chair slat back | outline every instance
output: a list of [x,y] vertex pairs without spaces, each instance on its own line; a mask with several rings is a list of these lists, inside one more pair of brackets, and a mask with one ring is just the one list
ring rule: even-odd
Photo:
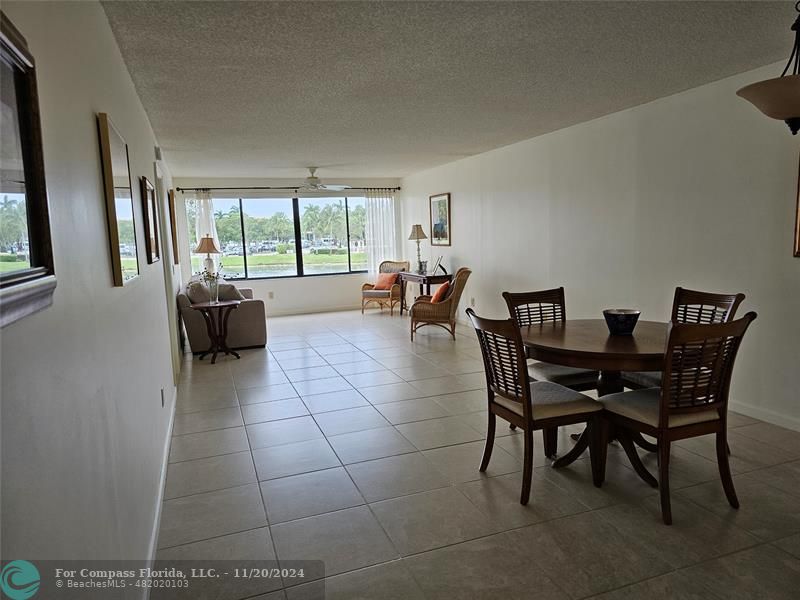
[[741,319],[726,323],[704,324],[672,324],[667,343],[662,383],[661,425],[666,426],[670,414],[684,413],[715,408],[724,409],[727,405],[729,388],[735,359],[743,337],[750,324],[757,316],[755,312],[750,312]]
[[723,323],[733,320],[738,307],[745,298],[745,294],[719,294],[685,289],[677,286],[672,309],[671,321],[679,323],[709,324],[718,323]]
[[564,287],[539,291],[517,293],[503,292],[502,296],[506,302],[510,315],[517,323],[519,327],[543,324],[547,322],[566,321]]
[[494,320],[478,317],[472,309],[468,308],[467,313],[473,324],[477,335],[483,358],[488,390],[505,398],[519,402],[523,405],[523,413],[527,419],[531,413],[530,406],[530,382],[528,376],[523,345],[519,329],[512,319]]
[[395,273],[403,271],[408,271],[410,267],[409,261],[384,261],[380,263],[378,271],[381,273]]

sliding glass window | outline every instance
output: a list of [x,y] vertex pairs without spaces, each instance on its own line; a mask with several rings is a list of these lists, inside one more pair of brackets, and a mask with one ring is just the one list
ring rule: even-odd
[[256,278],[296,276],[298,271],[297,253],[293,213],[293,200],[289,198],[249,199],[241,199],[244,218],[244,237],[246,241],[247,259],[247,278]]
[[[367,271],[365,244],[365,198],[245,198],[241,199],[213,198],[215,220],[222,253],[220,257],[221,272],[226,279],[250,279],[335,274]],[[194,200],[186,202],[191,251],[197,244],[195,229],[196,210]],[[192,254],[192,272],[200,272],[203,256]]]

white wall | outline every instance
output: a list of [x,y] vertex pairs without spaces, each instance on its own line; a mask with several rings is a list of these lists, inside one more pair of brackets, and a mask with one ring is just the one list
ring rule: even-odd
[[[92,2],[71,3],[3,2],[3,10],[26,37],[37,63],[45,163],[58,285],[51,308],[2,329],[2,553],[5,558],[130,558],[147,559],[154,531],[163,459],[174,395],[163,266],[146,264],[138,176],[154,179],[154,136],[100,4]],[[135,217],[141,276],[121,289],[112,285],[95,113],[107,112],[128,143],[134,186]],[[166,408],[161,406],[161,389],[166,395]]]
[[[734,94],[747,83],[775,76],[783,65],[773,65],[589,122],[410,176],[402,180],[403,232],[416,222],[429,229],[428,195],[452,192],[452,248],[423,248],[429,258],[444,253],[448,267],[471,266],[475,271],[466,289],[462,311],[473,297],[478,314],[505,316],[501,293],[565,285],[569,317],[598,317],[603,308],[617,306],[640,308],[643,319],[667,320],[675,286],[722,292],[745,292],[748,298],[740,311],[755,310],[760,314],[743,345],[734,378],[732,400],[739,411],[800,430],[800,395],[796,380],[800,367],[800,315],[797,310],[800,293],[800,259],[791,256],[798,172],[798,142],[783,123],[768,119]],[[406,258],[415,256],[413,242],[406,242]]]
[[[233,282],[240,287],[253,288],[255,297],[264,300],[268,317],[275,316],[360,308],[360,285],[372,279],[367,273],[329,276],[315,276],[250,280]],[[174,186],[184,188],[207,187],[237,187],[265,186],[278,187],[296,185],[299,180],[272,179],[187,178],[175,178]],[[184,198],[184,194],[178,193],[176,197],[179,210],[178,224],[181,229],[179,236],[186,236],[180,242],[181,261],[184,282],[191,276],[191,267]],[[399,187],[399,180],[366,178],[341,180],[323,178],[325,183],[345,183],[352,186],[375,187]],[[232,197],[236,197],[236,191],[225,192]],[[252,195],[259,192],[242,192]],[[397,220],[399,225],[400,215],[398,210]],[[280,194],[269,192],[273,197]]]

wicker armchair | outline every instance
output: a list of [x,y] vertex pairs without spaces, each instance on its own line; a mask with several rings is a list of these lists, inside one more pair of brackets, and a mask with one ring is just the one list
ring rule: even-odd
[[[361,288],[362,300],[362,315],[364,312],[365,306],[371,302],[379,304],[381,311],[387,304],[390,308],[390,314],[393,315],[393,309],[395,305],[400,304],[401,300],[401,285],[399,281],[394,284],[390,290],[374,290],[374,284],[368,283],[364,283]],[[379,273],[398,273],[402,271],[408,271],[411,264],[407,261],[383,261],[379,266]]]
[[411,340],[413,341],[416,330],[426,325],[436,325],[447,330],[455,340],[456,317],[459,301],[467,281],[472,271],[462,267],[456,272],[450,289],[445,299],[438,303],[431,303],[431,296],[424,295],[417,298],[410,310],[411,320]]

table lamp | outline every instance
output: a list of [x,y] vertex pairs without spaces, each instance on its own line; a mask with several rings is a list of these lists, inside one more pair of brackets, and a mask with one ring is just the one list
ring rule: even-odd
[[408,239],[416,241],[417,246],[417,250],[418,266],[417,272],[422,272],[422,264],[420,250],[420,240],[427,239],[427,237],[422,228],[422,224],[414,224],[412,227],[411,233]]
[[209,235],[202,237],[194,252],[199,254],[206,253],[206,257],[204,260],[204,267],[205,271],[212,275],[215,272],[213,259],[211,258],[211,254],[221,254],[215,243],[213,238]]

